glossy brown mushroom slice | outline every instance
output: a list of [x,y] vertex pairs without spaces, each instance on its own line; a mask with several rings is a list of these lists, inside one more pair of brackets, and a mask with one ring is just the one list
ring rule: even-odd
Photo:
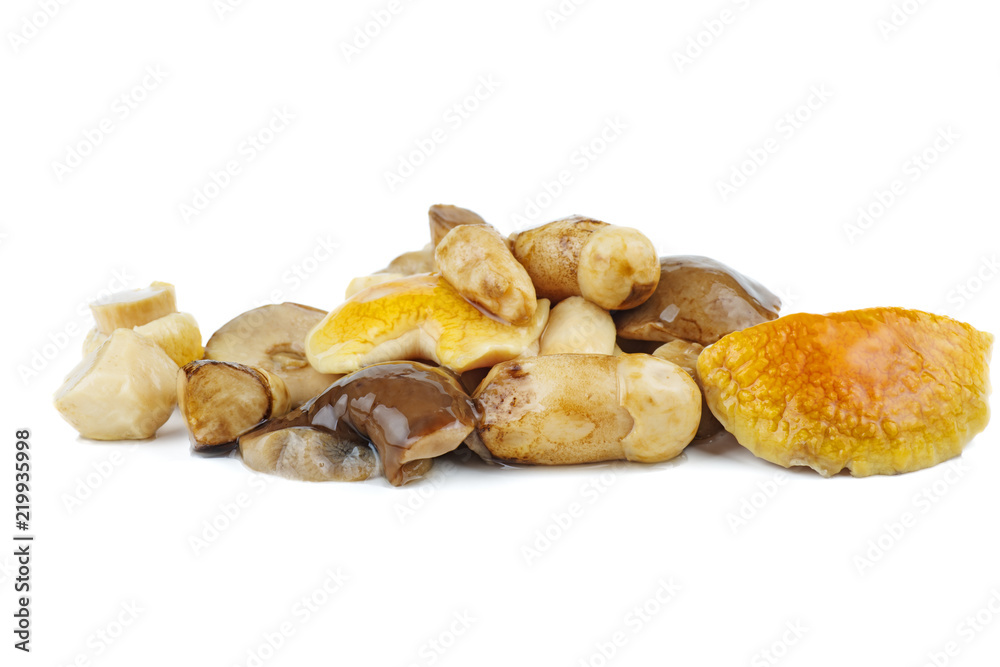
[[422,363],[406,361],[375,364],[345,376],[329,387],[326,392],[284,417],[267,423],[248,437],[241,438],[241,444],[273,432],[294,428],[309,427],[345,438],[352,432],[372,443],[381,458],[386,478],[394,485],[398,486],[417,478],[429,469],[427,460],[456,449],[476,426],[476,418],[473,403],[456,378],[446,371]]

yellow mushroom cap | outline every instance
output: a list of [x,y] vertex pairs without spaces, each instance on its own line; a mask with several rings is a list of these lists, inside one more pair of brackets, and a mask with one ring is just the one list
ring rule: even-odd
[[324,373],[350,373],[377,362],[397,360],[430,360],[459,373],[512,359],[526,352],[539,338],[548,319],[549,303],[546,299],[539,300],[534,316],[525,325],[511,325],[489,316],[464,298],[438,273],[414,275],[373,286],[357,293],[329,314],[307,334],[305,345],[308,361],[315,369]]

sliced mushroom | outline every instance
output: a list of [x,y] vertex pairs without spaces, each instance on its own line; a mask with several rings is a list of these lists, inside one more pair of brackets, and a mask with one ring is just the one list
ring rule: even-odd
[[320,393],[339,377],[313,370],[306,359],[304,341],[307,333],[324,318],[325,312],[293,302],[263,306],[239,315],[214,333],[205,346],[205,359],[234,362],[268,371],[280,377],[287,387],[292,407],[296,407]]
[[658,286],[652,296],[642,305],[615,315],[618,334],[621,338],[667,342],[678,338],[708,346],[728,334],[777,318],[781,300],[760,284],[716,260],[699,256],[671,256],[659,258],[661,274]]
[[265,370],[230,362],[200,360],[186,364],[177,375],[177,396],[181,413],[185,420],[196,451],[235,442],[239,436],[251,430],[265,420],[284,415],[290,407],[288,392],[281,378]]
[[149,287],[118,292],[105,299],[92,303],[90,307],[100,332],[109,336],[115,329],[141,326],[176,311],[175,289],[172,284],[161,282],[153,282]]
[[372,365],[340,379],[325,392],[297,410],[263,425],[258,429],[240,438],[240,447],[248,464],[256,469],[269,468],[272,458],[260,456],[261,448],[273,451],[276,442],[268,438],[289,429],[307,427],[324,431],[339,440],[355,433],[370,441],[379,453],[387,479],[395,486],[404,484],[428,469],[427,460],[453,450],[459,446],[472,431],[476,423],[474,405],[456,378],[447,371],[420,363],[404,361]]
[[465,299],[439,274],[421,274],[377,285],[358,293],[329,314],[309,332],[305,342],[305,350],[310,364],[321,373],[350,373],[370,364],[401,359],[433,361],[458,373],[512,359],[528,350],[538,339],[548,318],[548,300],[538,300],[534,316],[526,325],[510,325],[485,314]]

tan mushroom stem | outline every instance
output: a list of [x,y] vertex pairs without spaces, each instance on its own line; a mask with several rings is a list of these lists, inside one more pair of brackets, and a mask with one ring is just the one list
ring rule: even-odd
[[356,433],[371,442],[381,457],[386,477],[395,487],[415,479],[415,474],[427,469],[427,463],[418,463],[456,449],[476,426],[476,417],[473,403],[454,376],[438,368],[415,362],[391,362],[370,366],[342,378],[320,395],[286,416],[269,422],[240,439],[241,450],[255,439],[283,429],[309,427],[347,438]]

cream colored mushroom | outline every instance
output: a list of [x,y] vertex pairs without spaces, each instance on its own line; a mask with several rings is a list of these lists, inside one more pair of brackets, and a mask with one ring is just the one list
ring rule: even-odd
[[642,354],[623,354],[619,356],[565,354],[506,362],[495,366],[473,395],[481,412],[478,440],[497,460],[539,464],[572,464],[622,459],[644,462],[666,461],[678,455],[693,439],[700,420],[701,396],[696,384],[685,371],[669,361]]
[[609,312],[580,297],[571,297],[562,301],[552,308],[547,326],[541,337],[539,354],[543,355],[576,353],[577,354],[615,354],[616,328]]

